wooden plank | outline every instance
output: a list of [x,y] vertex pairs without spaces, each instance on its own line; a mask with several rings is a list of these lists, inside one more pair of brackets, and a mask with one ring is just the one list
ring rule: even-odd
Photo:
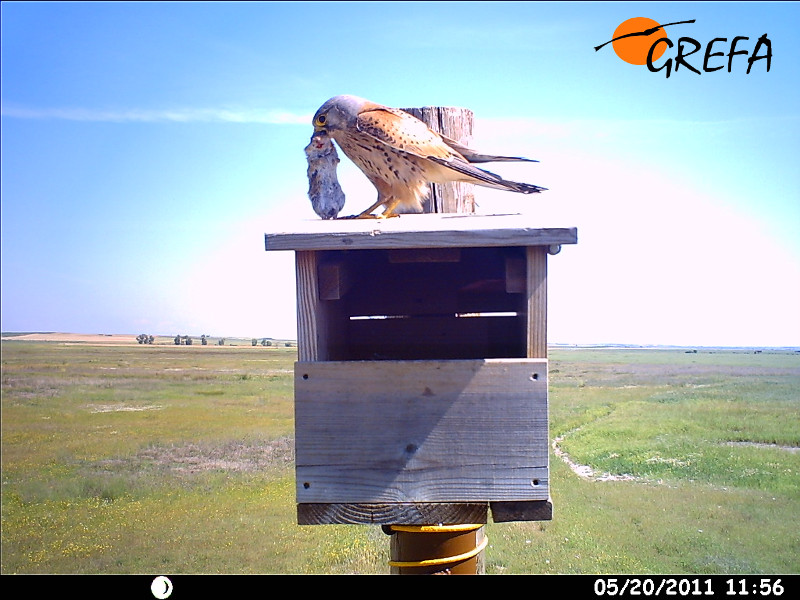
[[295,367],[296,480],[298,503],[469,503],[494,501],[545,500],[549,497],[547,405],[547,361],[537,359],[451,361],[298,362]]
[[327,360],[327,342],[325,335],[327,328],[322,303],[320,302],[318,272],[318,253],[306,251],[296,253],[297,318],[298,350],[298,358],[302,361]]
[[525,293],[527,289],[527,277],[526,260],[521,257],[510,256],[506,258],[505,267],[505,292],[512,294]]
[[308,220],[286,223],[281,229],[265,234],[265,246],[267,251],[280,250],[392,249],[407,248],[480,247],[513,246],[545,246],[577,243],[577,228],[560,228],[546,227],[530,215],[417,214],[409,214],[387,219]]
[[552,502],[549,498],[548,500],[513,502],[494,502],[490,503],[493,522],[528,521],[539,521],[552,520],[553,516],[553,507]]
[[324,300],[340,300],[347,292],[352,284],[349,271],[345,262],[341,260],[333,261],[320,260],[318,265],[319,299]]
[[490,509],[492,521],[496,523],[520,521],[547,521],[553,519],[553,501],[547,500],[500,502],[464,504],[410,503],[339,504],[309,503],[297,505],[297,522],[301,525],[335,524],[416,525],[469,523],[475,524],[487,523]]
[[528,281],[527,290],[528,342],[528,358],[547,358],[547,247],[527,247],[527,267]]
[[434,503],[383,503],[363,504],[306,503],[297,505],[297,522],[301,525],[332,524],[419,525],[439,524],[486,523],[488,518],[488,504],[484,503],[462,504],[450,503],[446,504]]

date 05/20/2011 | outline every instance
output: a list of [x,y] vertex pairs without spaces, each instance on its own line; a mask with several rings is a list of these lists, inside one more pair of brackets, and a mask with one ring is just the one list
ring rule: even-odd
[[765,597],[781,597],[784,593],[784,586],[780,578],[774,578],[750,576],[737,578],[718,576],[693,578],[667,577],[596,577],[594,583],[594,595],[599,596],[680,596],[712,596],[716,595],[744,597],[748,596]]

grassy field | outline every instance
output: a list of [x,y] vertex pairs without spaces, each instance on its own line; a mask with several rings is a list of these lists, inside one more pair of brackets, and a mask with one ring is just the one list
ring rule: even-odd
[[[106,346],[9,341],[2,344],[2,573],[388,573],[388,539],[377,526],[297,526],[294,510],[292,371],[296,350],[282,347]],[[800,354],[791,352],[554,349],[551,354],[551,487],[556,516],[549,522],[489,524],[485,573],[800,573],[800,533],[795,523],[800,507]]]

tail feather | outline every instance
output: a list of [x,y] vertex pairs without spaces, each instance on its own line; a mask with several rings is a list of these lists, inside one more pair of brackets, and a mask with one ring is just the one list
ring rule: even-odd
[[503,162],[539,162],[538,160],[521,157],[514,157],[494,155],[482,154],[468,147],[440,134],[443,141],[452,149],[460,154],[470,163]]
[[525,194],[539,193],[547,190],[547,188],[535,185],[498,178],[496,181],[474,181],[478,185],[508,191],[512,191]]
[[547,188],[531,184],[506,180],[501,180],[502,185],[501,189],[507,189],[525,194],[538,193],[548,190]]
[[444,159],[430,156],[429,159],[441,165],[451,169],[465,176],[463,180],[487,187],[527,194],[538,193],[547,189],[540,186],[506,180],[498,175],[474,166],[471,164],[460,159]]

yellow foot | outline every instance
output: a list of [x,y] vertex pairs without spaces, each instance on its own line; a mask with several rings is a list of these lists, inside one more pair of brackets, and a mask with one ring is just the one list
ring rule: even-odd
[[370,213],[361,213],[361,214],[342,217],[337,217],[337,219],[347,220],[358,219],[382,219],[394,217],[399,217],[399,214],[385,214],[377,215]]

